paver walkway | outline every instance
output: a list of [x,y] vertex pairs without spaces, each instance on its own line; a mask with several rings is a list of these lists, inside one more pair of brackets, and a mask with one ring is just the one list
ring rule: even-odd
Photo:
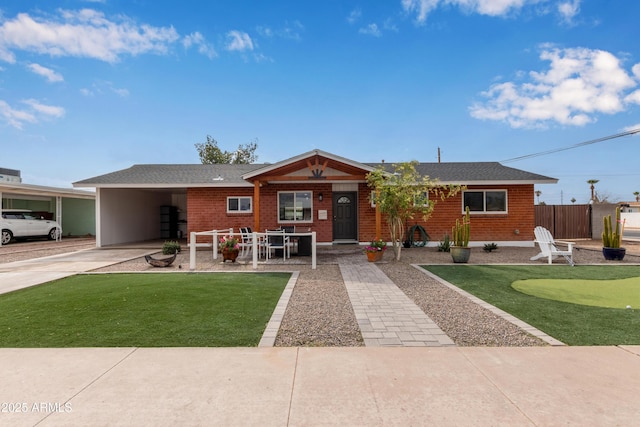
[[366,346],[371,347],[383,346],[387,347],[406,346],[455,346],[454,342],[374,264],[341,264],[339,266],[359,326]]

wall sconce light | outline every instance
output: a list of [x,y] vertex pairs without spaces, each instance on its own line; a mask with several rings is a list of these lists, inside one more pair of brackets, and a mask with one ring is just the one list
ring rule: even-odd
[[318,199],[321,203],[323,200],[323,193],[319,193],[318,195]]

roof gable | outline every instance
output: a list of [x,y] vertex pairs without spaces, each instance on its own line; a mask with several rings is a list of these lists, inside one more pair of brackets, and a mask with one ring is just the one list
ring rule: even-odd
[[319,150],[314,150],[299,155],[245,174],[243,178],[249,181],[281,181],[338,180],[364,180],[366,174],[374,169],[368,165],[351,160],[326,152]]

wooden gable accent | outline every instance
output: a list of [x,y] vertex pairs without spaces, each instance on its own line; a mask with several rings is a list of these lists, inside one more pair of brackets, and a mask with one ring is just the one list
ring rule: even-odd
[[251,178],[254,180],[258,180],[262,182],[279,182],[302,181],[306,180],[311,181],[343,181],[347,180],[352,181],[356,180],[361,181],[365,181],[367,171],[357,167],[324,156],[320,154],[316,154],[309,157],[292,162],[275,169],[269,171],[264,174]]

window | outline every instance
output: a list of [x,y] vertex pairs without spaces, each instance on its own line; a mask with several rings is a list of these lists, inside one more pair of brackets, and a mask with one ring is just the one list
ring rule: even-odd
[[420,195],[415,195],[414,198],[414,206],[424,207],[428,207],[430,203],[429,198],[429,193],[428,191],[424,191],[419,194]]
[[488,190],[486,191],[465,191],[463,194],[463,208],[469,205],[470,212],[483,213],[507,213],[507,190]]
[[227,213],[252,213],[252,197],[243,197],[231,196],[227,198]]
[[278,219],[279,222],[312,222],[312,192],[278,192],[278,210],[279,214]]

